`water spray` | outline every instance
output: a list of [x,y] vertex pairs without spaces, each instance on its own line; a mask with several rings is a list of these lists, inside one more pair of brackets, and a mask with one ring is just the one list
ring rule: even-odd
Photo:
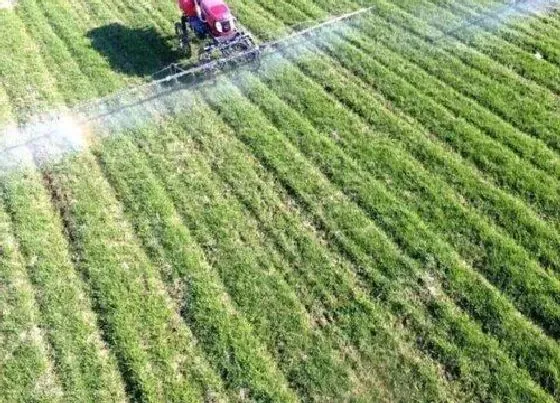
[[[111,95],[78,105],[71,109],[49,113],[33,118],[21,127],[10,127],[0,130],[0,171],[33,164],[40,165],[58,160],[68,154],[78,152],[86,148],[97,139],[116,134],[124,130],[137,128],[152,123],[156,119],[177,113],[188,111],[194,99],[194,90],[201,90],[207,85],[221,85],[217,78],[225,72],[229,74],[225,77],[230,80],[242,79],[242,73],[251,72],[256,75],[271,68],[277,68],[280,63],[289,63],[281,56],[289,50],[291,59],[306,55],[309,43],[322,44],[332,38],[331,33],[345,33],[358,28],[357,18],[375,10],[373,6],[332,18],[274,41],[259,44],[254,48],[231,56],[227,58],[209,62],[192,68],[183,69],[178,65],[179,71],[136,87],[126,88]],[[518,2],[489,11],[488,15],[475,21],[471,21],[431,39],[433,43],[479,24],[502,23],[509,17],[535,11],[543,12],[558,6],[559,0],[539,0]],[[237,62],[256,51],[259,57],[255,64],[242,64]],[[228,66],[234,69],[223,69]]]
[[457,26],[445,31],[438,35],[427,38],[430,42],[435,43],[456,35],[460,33],[467,32],[472,29],[476,30],[482,27],[488,29],[497,28],[501,26],[509,20],[516,17],[521,17],[537,13],[548,13],[560,10],[560,0],[510,0],[504,4],[489,9],[484,12],[482,16],[466,20]]
[[[156,79],[142,85],[124,89],[108,96],[78,105],[71,109],[44,114],[33,118],[23,126],[4,129],[0,136],[0,170],[27,164],[31,155],[34,162],[39,165],[55,161],[69,153],[78,152],[88,146],[93,139],[91,133],[96,132],[95,137],[102,137],[127,129],[132,129],[151,122],[156,114],[168,114],[170,104],[176,110],[187,110],[192,99],[192,90],[201,88],[210,83],[216,86],[216,79],[224,73],[230,73],[229,78],[234,79],[233,75],[248,70],[257,73],[280,61],[273,55],[287,49],[295,51],[311,41],[320,41],[324,36],[325,31],[348,29],[346,21],[371,11],[373,6],[329,19],[321,23],[291,34],[281,39],[257,45],[256,47],[219,60],[211,61],[190,69],[181,69],[177,64],[170,68],[178,71],[161,79]],[[255,52],[259,54],[258,60],[252,60],[253,63],[240,63]]]
[[5,9],[11,9],[15,6],[16,2],[16,0],[0,0],[0,10]]

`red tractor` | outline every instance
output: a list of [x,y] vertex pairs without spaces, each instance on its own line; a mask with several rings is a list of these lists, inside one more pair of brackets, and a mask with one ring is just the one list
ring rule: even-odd
[[245,51],[256,46],[250,35],[238,30],[235,19],[232,15],[228,6],[223,0],[178,0],[178,4],[182,11],[181,22],[175,23],[175,30],[180,42],[180,48],[186,53],[190,53],[190,44],[189,29],[197,35],[201,40],[209,37],[213,40],[209,45],[205,46],[199,56],[200,60],[204,62],[212,60],[213,56],[220,57],[227,57],[236,52]]
[[237,26],[236,22],[224,0],[177,0],[182,12],[181,20],[175,24],[176,33],[180,43],[180,47],[186,52],[190,53],[190,36],[191,31],[201,39],[210,38],[209,42],[203,40],[203,48],[199,55],[199,63],[194,63],[190,60],[182,60],[172,64],[153,74],[153,79],[158,83],[165,86],[172,86],[176,83],[188,84],[197,83],[201,79],[213,78],[222,72],[231,71],[243,66],[249,69],[258,70],[261,66],[260,62],[263,55],[289,48],[308,39],[320,38],[322,30],[338,24],[345,26],[343,22],[372,10],[374,6],[357,10],[350,13],[331,18],[325,21],[302,30],[298,30],[283,38],[263,43],[257,44],[249,33],[244,32]]

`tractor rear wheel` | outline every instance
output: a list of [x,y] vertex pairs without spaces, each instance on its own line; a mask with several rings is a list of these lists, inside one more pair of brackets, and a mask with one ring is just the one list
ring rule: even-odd
[[185,34],[180,40],[180,47],[181,51],[186,57],[190,58],[191,56],[191,44],[187,34]]
[[190,57],[191,53],[191,45],[189,36],[184,19],[183,17],[180,22],[175,22],[175,33],[179,42],[179,48],[182,53],[188,57]]
[[175,25],[175,33],[178,38],[181,38],[185,33],[183,30],[182,24],[180,22],[176,22]]

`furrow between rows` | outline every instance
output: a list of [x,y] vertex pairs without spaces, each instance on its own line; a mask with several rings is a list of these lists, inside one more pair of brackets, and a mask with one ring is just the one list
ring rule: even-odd
[[[248,129],[256,123],[253,120],[258,118],[256,113],[247,114],[252,117],[248,123],[246,120],[234,120],[235,112],[227,110],[224,105],[235,105],[236,109],[243,109],[241,100],[237,100],[237,95],[229,102],[228,97],[232,91],[228,89],[227,93],[214,94],[213,99],[218,98],[213,106],[219,109],[222,115],[227,115],[228,125],[233,123],[242,139],[253,151],[266,166],[275,171],[277,175],[288,181],[284,186],[294,186],[294,180],[299,186],[303,186],[302,181],[293,175],[303,169],[302,163],[296,155],[287,159],[287,155],[283,151],[286,146],[283,142],[278,143],[277,135],[273,128],[264,122],[259,122],[258,126],[262,132],[263,128],[267,127],[267,136],[255,136],[254,129]],[[374,240],[370,238],[372,229],[366,217],[364,224],[359,223],[361,213],[359,211],[353,212],[350,207],[343,208],[346,219],[343,223],[338,223],[335,225],[340,226],[337,230],[343,233],[350,233],[353,239],[374,254],[379,253],[376,248],[372,249],[371,243]],[[310,194],[306,191],[302,196],[300,191],[296,191],[304,198],[315,197],[324,202],[318,204],[318,207],[323,204],[322,210],[328,207],[328,200],[333,200],[333,196],[328,196],[319,184],[323,182],[318,179],[317,175],[306,172],[304,177],[306,186],[315,190]],[[270,146],[278,152],[282,149],[282,154],[278,155],[271,153],[266,144],[270,144]],[[327,209],[324,213],[335,214],[335,210],[329,213]],[[288,151],[289,155],[295,154],[293,151]],[[278,166],[279,162],[282,161],[282,165]],[[288,174],[289,180],[284,176]],[[292,171],[292,175],[287,173]],[[311,196],[314,192],[316,196]],[[367,226],[362,229],[362,225]],[[335,165],[332,169],[336,170]],[[308,170],[306,168],[302,173]],[[333,206],[328,209],[335,208]]]

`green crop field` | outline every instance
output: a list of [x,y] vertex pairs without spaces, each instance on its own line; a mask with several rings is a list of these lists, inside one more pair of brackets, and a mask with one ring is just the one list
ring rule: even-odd
[[0,402],[230,401],[560,401],[560,12],[555,1],[534,1],[531,9],[503,0],[228,0],[240,23],[261,42],[282,37],[330,17],[373,6],[372,10],[269,56],[258,70],[244,68],[158,98],[140,108],[108,114],[103,122],[66,127],[81,145],[58,153],[36,144],[10,147],[13,142],[46,130],[38,117],[57,111],[87,110],[89,102],[150,81],[153,73],[179,58],[172,33],[180,12],[173,0],[20,0],[0,3]]

